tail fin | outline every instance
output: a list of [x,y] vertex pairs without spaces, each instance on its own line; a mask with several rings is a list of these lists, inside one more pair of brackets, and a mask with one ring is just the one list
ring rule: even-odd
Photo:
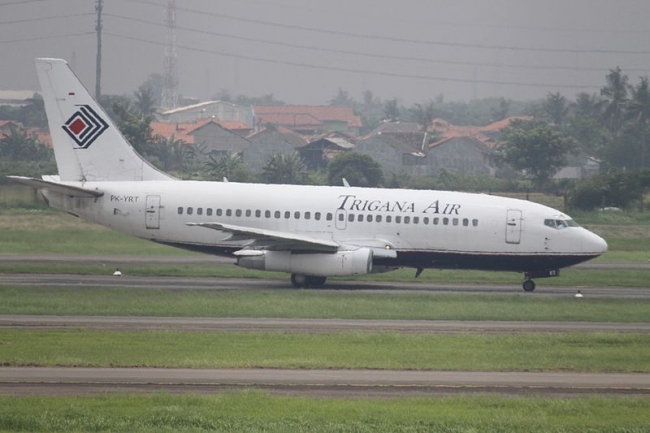
[[137,153],[122,135],[101,107],[91,96],[64,60],[58,59],[39,58],[35,61],[42,92],[60,178],[61,181],[123,181],[172,180],[173,178],[153,167]]

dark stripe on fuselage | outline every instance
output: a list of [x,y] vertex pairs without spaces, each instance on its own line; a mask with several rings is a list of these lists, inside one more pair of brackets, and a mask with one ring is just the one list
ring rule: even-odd
[[[374,260],[375,265],[395,267],[454,269],[464,269],[527,272],[564,268],[596,258],[599,254],[551,255],[528,255],[524,254],[510,255],[494,253],[489,254],[419,251],[397,251],[397,259],[379,258]],[[233,257],[234,252],[241,249],[241,246],[213,245],[215,246],[164,242],[154,241],[156,242],[182,249],[213,255]]]

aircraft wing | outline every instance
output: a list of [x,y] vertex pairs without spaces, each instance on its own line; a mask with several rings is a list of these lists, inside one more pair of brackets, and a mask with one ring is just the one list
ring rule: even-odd
[[45,180],[34,178],[19,176],[6,176],[15,181],[34,188],[39,189],[47,188],[47,189],[73,197],[84,197],[88,198],[104,196],[104,192],[99,190],[91,189]]
[[253,242],[255,247],[265,247],[277,249],[310,249],[328,252],[335,252],[341,247],[339,243],[329,240],[293,233],[270,230],[227,224],[211,222],[212,223],[188,223],[187,226],[192,226],[203,227],[230,233],[233,235],[227,241],[243,241],[248,240]]

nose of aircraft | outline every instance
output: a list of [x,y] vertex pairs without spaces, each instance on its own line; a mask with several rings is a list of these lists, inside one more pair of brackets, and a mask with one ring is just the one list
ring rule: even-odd
[[603,238],[599,236],[594,233],[588,231],[588,236],[584,243],[584,247],[586,252],[590,252],[596,253],[600,255],[606,252],[608,248],[607,242]]

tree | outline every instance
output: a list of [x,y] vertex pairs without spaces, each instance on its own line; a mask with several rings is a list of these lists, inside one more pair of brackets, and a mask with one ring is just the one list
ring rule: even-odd
[[384,119],[393,122],[400,120],[400,112],[397,98],[393,98],[393,99],[386,101],[383,108]]
[[510,101],[508,101],[504,98],[499,98],[497,107],[490,107],[490,111],[492,115],[492,120],[496,122],[505,119],[508,115],[510,108]]
[[250,180],[250,176],[246,169],[240,154],[233,152],[222,154],[220,157],[214,154],[209,154],[209,159],[206,164],[210,175],[214,178],[221,179],[226,178],[231,181],[240,182],[245,182]]
[[569,106],[565,97],[558,92],[554,93],[548,93],[543,105],[543,109],[546,117],[555,125],[559,127],[563,126],[569,111]]
[[26,130],[14,126],[10,126],[10,132],[0,140],[0,158],[9,161],[33,161],[46,160],[50,158],[52,154],[51,150],[38,141],[34,135],[28,134]]
[[628,76],[622,74],[621,69],[618,67],[609,73],[606,77],[607,85],[601,89],[601,95],[605,99],[601,101],[602,111],[602,118],[603,120],[614,137],[618,136],[620,130],[623,124],[625,107],[628,99]]
[[151,150],[152,155],[158,160],[161,169],[167,172],[173,171],[176,172],[184,172],[195,158],[194,146],[187,143],[181,139],[175,139],[173,134],[171,137],[167,138],[160,136],[155,137]]
[[306,167],[303,160],[297,152],[288,156],[276,154],[271,158],[263,168],[262,177],[266,183],[280,184],[303,184],[307,181]]
[[501,151],[506,162],[516,169],[525,171],[526,176],[532,180],[537,188],[541,189],[548,181],[566,162],[566,157],[573,147],[573,140],[562,135],[546,123],[531,121],[519,121],[503,131]]
[[632,121],[639,132],[641,149],[640,162],[640,167],[645,167],[646,163],[646,156],[648,136],[648,129],[650,126],[650,91],[648,81],[648,77],[642,77],[640,82],[636,87],[632,88],[632,96],[627,106],[626,113],[626,120]]
[[144,85],[143,85],[134,93],[135,97],[135,107],[139,112],[143,116],[150,116],[154,115],[156,102],[152,88]]
[[431,123],[437,116],[437,111],[433,101],[430,101],[427,105],[415,104],[411,111],[412,115],[412,119],[419,125],[422,131],[426,131]]
[[150,125],[153,120],[153,116],[149,115],[144,115],[133,110],[128,105],[118,101],[111,104],[112,110],[118,118],[117,125],[120,131],[134,148],[141,154],[146,154],[150,151],[149,147],[152,142],[152,130]]
[[377,187],[384,183],[383,173],[380,165],[369,156],[364,154],[360,154],[355,152],[346,152],[340,154],[331,161],[328,167],[328,180],[330,185],[341,185],[342,178],[346,178],[349,183],[354,186],[365,187]]
[[340,88],[339,88],[337,96],[330,100],[330,106],[344,106],[355,107],[356,103],[353,98],[349,96],[348,92]]

